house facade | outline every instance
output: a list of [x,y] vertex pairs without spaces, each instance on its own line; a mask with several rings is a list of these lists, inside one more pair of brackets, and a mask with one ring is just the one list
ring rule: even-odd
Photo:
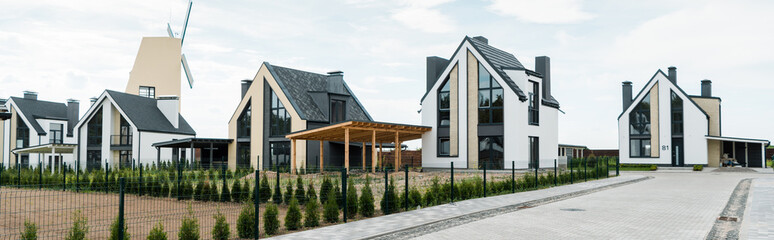
[[536,57],[535,71],[525,68],[514,55],[489,45],[488,39],[481,37],[465,37],[450,59],[435,57],[427,57],[427,91],[421,102],[422,125],[434,127],[422,136],[422,166],[426,168],[449,168],[452,161],[455,168],[479,169],[483,168],[496,169],[552,167],[557,156],[558,140],[558,123],[559,104],[551,94],[550,61],[548,57]]
[[16,153],[14,151],[40,147],[46,145],[57,144],[62,145],[75,144],[75,140],[73,128],[78,119],[79,101],[71,99],[66,103],[61,103],[39,100],[37,92],[25,91],[23,97],[11,97],[4,102],[0,116],[0,126],[2,125],[0,145],[2,149],[0,158],[4,166],[13,167],[18,165],[22,167],[45,167],[58,168],[64,163],[70,164],[74,163],[72,154]]
[[179,99],[175,96],[161,96],[154,98],[114,91],[106,90],[98,98],[92,99],[91,105],[86,113],[75,126],[76,136],[78,147],[75,154],[80,161],[79,166],[83,169],[92,169],[106,167],[114,168],[121,167],[129,167],[135,164],[156,164],[162,161],[170,161],[178,159],[194,159],[193,153],[184,150],[160,149],[152,146],[153,143],[178,139],[195,137],[196,133],[184,118],[179,113]]
[[[291,141],[285,137],[289,133],[322,127],[347,121],[373,122],[373,120],[343,79],[343,72],[337,71],[321,74],[277,66],[264,62],[252,80],[243,80],[241,84],[241,100],[228,124],[229,138],[235,140],[228,146],[228,164],[231,169],[238,167],[253,167],[257,169],[289,169],[291,165]],[[296,144],[296,169],[319,166],[321,152],[324,154],[324,167],[344,167],[344,144],[340,142],[324,142],[299,140]],[[354,167],[360,165],[364,147],[362,143],[352,143],[350,155]],[[320,151],[321,144],[324,151]]]
[[701,165],[716,167],[732,162],[748,167],[764,167],[764,149],[769,144],[769,140],[747,138],[727,137],[722,135],[721,98],[712,95],[711,80],[701,80],[701,95],[687,95],[677,83],[677,69],[670,66],[668,75],[659,69],[637,95],[632,99],[632,82],[623,82],[623,112],[618,116],[619,138],[619,155],[621,163],[654,164],[664,166],[680,166]]

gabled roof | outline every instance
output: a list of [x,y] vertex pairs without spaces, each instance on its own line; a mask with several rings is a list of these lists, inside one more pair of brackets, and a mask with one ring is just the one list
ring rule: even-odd
[[[327,80],[328,75],[313,73],[269,64],[268,62],[264,62],[270,72],[299,115],[301,119],[320,122],[329,122],[328,113],[324,113],[319,107],[310,94],[312,92],[327,92],[328,83]],[[356,104],[346,104],[347,110],[347,120],[356,121],[374,121],[345,82],[342,81],[343,87],[352,98]]]
[[140,131],[180,134],[187,135],[195,135],[196,133],[183,117],[179,114],[179,127],[175,128],[157,107],[157,100],[150,98],[140,96],[111,90],[105,90],[106,94],[110,96],[117,106],[116,107],[121,109],[126,116],[135,126]]
[[16,97],[11,97],[11,100],[15,105],[21,114],[38,134],[39,135],[46,135],[46,133],[36,119],[46,119],[67,121],[67,107],[64,103],[60,103],[38,100],[28,99]]
[[667,76],[663,71],[659,69],[643,87],[640,91],[632,100],[633,100],[632,104],[619,115],[617,119],[620,119],[624,114],[625,113],[629,111],[638,103],[633,101],[637,99],[645,92],[645,91],[647,87],[652,83],[659,74],[663,75],[665,79],[677,89],[684,95],[687,96],[687,100],[692,103],[695,107],[699,109],[699,111],[703,113],[707,119],[709,119],[709,115],[687,94],[676,84],[674,84],[670,81],[669,81]]

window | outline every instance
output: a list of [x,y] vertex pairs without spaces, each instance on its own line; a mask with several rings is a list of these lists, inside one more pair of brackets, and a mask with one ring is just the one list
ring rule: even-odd
[[683,102],[681,98],[673,91],[671,93],[671,113],[672,123],[671,121],[672,135],[675,136],[682,136],[684,131],[683,124]]
[[150,98],[155,98],[155,87],[144,86],[140,86],[139,89],[139,96]]
[[641,102],[637,104],[630,113],[629,120],[630,118],[630,157],[651,157],[651,144],[650,140],[651,136],[650,127],[650,97],[648,92],[643,98]]
[[50,123],[49,134],[49,143],[63,144],[63,124]]
[[29,147],[30,134],[29,129],[19,115],[17,115],[16,141],[16,148],[24,148]]
[[345,121],[346,119],[346,102],[342,100],[331,100],[330,107],[330,122],[331,124]]
[[290,132],[291,123],[291,119],[289,114],[286,110],[284,106],[279,100],[277,96],[273,90],[271,93],[271,103],[270,130],[271,136],[283,136]]
[[529,137],[529,168],[539,168],[539,138],[537,137]]
[[[87,127],[87,142],[88,146],[98,146],[102,144],[102,109],[99,109],[89,121]],[[96,159],[99,160],[99,157]]]
[[531,90],[529,93],[529,98],[528,117],[528,121],[530,125],[539,125],[539,105],[540,101],[539,90],[539,85],[537,82],[529,81],[532,86]]
[[286,141],[280,142],[270,142],[270,165],[271,169],[278,169],[281,171],[288,171],[290,168],[290,142]]
[[438,121],[439,127],[450,127],[450,90],[449,77],[447,77],[439,91],[438,95],[439,123]]
[[238,126],[237,127],[237,137],[240,138],[249,138],[251,135],[251,102],[248,102],[246,106],[243,111],[239,117],[237,121]]
[[503,136],[488,136],[486,137],[479,137],[479,156],[478,167],[481,169],[485,167],[488,169],[503,169],[504,159]]
[[238,142],[237,147],[237,167],[243,168],[242,167],[246,168],[250,166],[250,142]]
[[132,151],[131,151],[121,150],[123,151],[119,151],[119,168],[126,168],[131,167],[132,163]]
[[479,64],[479,95],[478,93],[479,103],[479,124],[501,124],[503,121],[503,106],[504,102],[503,89],[489,73],[480,62]]
[[439,142],[438,149],[438,155],[441,156],[449,156],[450,154],[450,139],[448,138],[439,138],[438,144]]
[[119,145],[125,146],[127,145],[131,145],[132,143],[132,135],[133,135],[130,124],[126,120],[123,116],[121,116],[120,121],[120,128]]
[[86,161],[87,159],[87,164],[86,166],[87,170],[98,169],[102,168],[101,167],[101,150],[88,150],[87,152]]

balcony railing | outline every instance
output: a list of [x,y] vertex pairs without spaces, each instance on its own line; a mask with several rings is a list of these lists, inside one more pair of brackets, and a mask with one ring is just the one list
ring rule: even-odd
[[131,146],[132,144],[132,135],[111,135],[111,142],[110,140],[111,146]]

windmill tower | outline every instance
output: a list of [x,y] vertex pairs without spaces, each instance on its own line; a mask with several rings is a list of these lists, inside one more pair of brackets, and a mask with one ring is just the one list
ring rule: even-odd
[[193,88],[193,79],[184,54],[182,54],[182,46],[186,31],[192,5],[192,0],[188,5],[185,20],[182,31],[179,38],[175,38],[169,23],[167,26],[168,37],[143,37],[136,59],[129,78],[125,92],[132,94],[150,97],[166,96],[171,95],[181,97],[181,67],[185,73],[190,87]]

